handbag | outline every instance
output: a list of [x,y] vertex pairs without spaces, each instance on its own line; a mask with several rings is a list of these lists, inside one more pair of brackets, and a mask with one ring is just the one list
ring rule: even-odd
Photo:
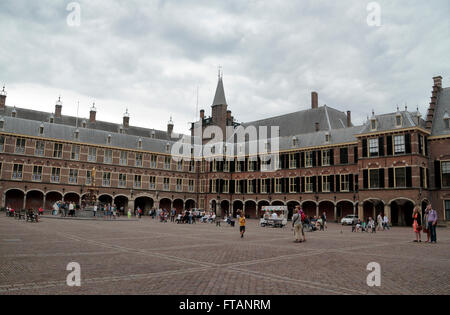
[[422,226],[418,225],[420,226],[417,226],[417,231],[421,231],[422,230]]

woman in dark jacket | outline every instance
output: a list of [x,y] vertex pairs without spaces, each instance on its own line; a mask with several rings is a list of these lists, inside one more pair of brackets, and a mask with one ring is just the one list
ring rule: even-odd
[[416,240],[413,241],[415,242],[421,242],[421,238],[422,222],[421,217],[420,210],[418,206],[417,205],[414,209],[412,217],[414,221],[413,226],[414,231],[416,235]]

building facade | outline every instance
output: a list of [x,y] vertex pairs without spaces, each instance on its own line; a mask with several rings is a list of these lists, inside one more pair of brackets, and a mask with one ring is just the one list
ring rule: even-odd
[[[417,204],[423,209],[429,201],[437,211],[441,223],[450,222],[450,88],[442,88],[442,77],[435,77],[430,105],[426,117],[422,118],[420,113],[397,108],[392,113],[377,115],[373,112],[363,125],[353,126],[350,112],[345,113],[325,105],[320,107],[317,92],[312,92],[311,109],[247,123],[237,123],[228,108],[222,78],[220,77],[209,118],[202,109],[198,122],[192,124],[191,136],[195,125],[201,124],[202,131],[209,126],[218,126],[223,132],[228,127],[246,127],[279,126],[279,149],[273,169],[266,169],[261,156],[246,155],[242,158],[223,159],[219,157],[197,160],[176,161],[171,154],[171,149],[183,136],[173,134],[173,121],[169,122],[166,132],[130,126],[130,116],[125,112],[122,125],[97,121],[95,105],[91,109],[89,120],[62,115],[62,102],[56,102],[54,114],[6,106],[6,91],[2,91],[0,97],[0,188],[2,205],[17,208],[50,207],[57,200],[82,201],[88,189],[94,187],[99,201],[115,203],[126,208],[140,207],[146,210],[154,207],[183,209],[198,208],[215,210],[218,215],[234,214],[241,208],[251,217],[259,217],[263,205],[287,205],[291,213],[296,205],[302,205],[307,215],[312,216],[326,212],[330,222],[356,212],[360,218],[375,217],[379,212],[387,214],[394,225],[412,225],[412,210]],[[211,137],[202,137],[202,144],[206,144]],[[250,146],[247,140],[243,146]]]

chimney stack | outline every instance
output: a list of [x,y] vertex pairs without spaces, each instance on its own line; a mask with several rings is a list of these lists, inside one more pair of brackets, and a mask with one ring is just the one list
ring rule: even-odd
[[317,109],[318,107],[318,93],[316,92],[312,92],[311,95],[312,109]]
[[202,121],[205,117],[205,110],[202,109],[200,112],[200,119],[202,119]]
[[57,118],[61,118],[62,116],[62,105],[61,98],[60,96],[57,102],[56,101],[55,110],[55,117]]
[[352,111],[347,111],[347,127],[352,127],[351,112]]
[[90,112],[90,117],[89,119],[90,123],[95,123],[96,121],[96,110],[95,103],[93,103],[93,107],[92,105]]
[[130,117],[128,111],[128,109],[126,109],[126,111],[123,117],[123,126],[124,128],[128,128],[129,126]]
[[315,125],[315,130],[316,132],[320,131],[320,127],[319,122],[316,122]]
[[5,89],[5,87],[4,85],[2,91],[0,91],[0,110],[4,110],[6,106],[6,101],[7,93]]
[[434,86],[440,88],[438,89],[442,88],[442,76],[438,76],[433,78],[434,82]]

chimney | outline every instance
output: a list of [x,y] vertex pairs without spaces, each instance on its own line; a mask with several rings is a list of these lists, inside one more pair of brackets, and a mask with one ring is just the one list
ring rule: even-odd
[[6,101],[7,93],[5,89],[5,87],[4,85],[2,91],[0,91],[0,110],[4,110],[6,106]]
[[316,132],[320,131],[320,127],[319,122],[316,122],[315,125],[315,130]]
[[57,102],[56,101],[55,110],[55,117],[57,118],[61,118],[62,116],[62,105],[61,98],[60,96]]
[[91,106],[90,115],[89,122],[91,123],[95,123],[96,121],[96,109],[95,104],[94,102],[92,108]]
[[168,122],[167,131],[169,138],[171,138],[173,132],[174,124],[172,120],[172,117],[170,117],[170,121]]
[[123,117],[123,126],[124,128],[128,128],[129,126],[130,117],[129,114],[128,109],[127,109]]
[[347,111],[347,127],[352,127],[351,112],[352,111]]
[[232,120],[232,111],[228,110],[227,113],[227,118],[228,120]]
[[200,113],[200,119],[202,119],[202,121],[205,117],[205,110],[201,110]]
[[312,109],[317,109],[318,107],[318,93],[316,92],[312,92],[311,95]]
[[440,88],[438,89],[442,88],[442,76],[438,76],[433,78],[434,82],[434,86]]

